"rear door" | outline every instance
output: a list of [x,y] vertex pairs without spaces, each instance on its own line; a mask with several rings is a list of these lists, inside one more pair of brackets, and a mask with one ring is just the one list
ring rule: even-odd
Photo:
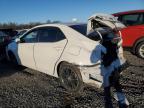
[[51,75],[53,75],[54,68],[56,63],[59,59],[60,58],[65,46],[67,42],[67,40],[64,35],[62,31],[58,28],[54,27],[43,27],[45,28],[40,28],[39,31],[38,39],[38,43],[35,44],[34,51],[34,55],[36,63],[36,66],[38,70],[48,74]]

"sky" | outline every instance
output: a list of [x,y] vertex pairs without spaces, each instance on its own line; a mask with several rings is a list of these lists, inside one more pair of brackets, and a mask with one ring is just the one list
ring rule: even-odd
[[4,23],[13,22],[20,24],[22,23],[37,22],[45,22],[48,20],[54,21],[71,22],[73,18],[74,19],[78,19],[79,22],[86,22],[88,18],[92,15],[96,13],[107,13],[109,14],[124,11],[131,10],[144,9],[144,0],[0,0],[0,14],[1,12],[0,19],[0,23]]

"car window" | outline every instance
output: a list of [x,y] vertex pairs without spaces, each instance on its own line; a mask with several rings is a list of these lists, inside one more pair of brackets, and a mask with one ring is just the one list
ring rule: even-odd
[[143,24],[143,15],[141,14],[130,14],[126,15],[123,15],[121,20],[122,20],[123,23],[128,26],[137,25]]
[[142,23],[143,25],[144,23],[144,14],[143,12],[142,17],[140,20]]
[[38,36],[38,41],[41,42],[55,42],[65,39],[65,37],[61,30],[59,28],[53,27],[45,27],[47,28],[42,28],[39,30],[40,32]]
[[20,39],[22,43],[32,43],[37,42],[37,38],[38,30],[34,30],[30,32],[29,32]]
[[70,27],[82,34],[85,35],[87,34],[87,25],[86,24],[83,24],[79,25],[71,25]]

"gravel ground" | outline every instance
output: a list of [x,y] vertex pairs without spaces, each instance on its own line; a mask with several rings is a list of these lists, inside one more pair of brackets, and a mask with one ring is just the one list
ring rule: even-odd
[[[103,90],[100,90],[93,87],[85,87],[83,93],[76,97],[72,97],[71,95],[66,93],[64,89],[60,86],[58,78],[54,78],[45,74],[26,68],[21,68],[17,69],[7,63],[0,63],[0,108],[7,108],[11,107],[28,108],[35,107],[33,108],[41,107],[46,108],[44,107],[51,108],[82,108],[104,108],[104,99]],[[126,51],[125,50],[125,55],[127,59],[130,63],[130,67],[125,70],[124,73],[121,78],[121,84],[123,85],[123,89],[130,103],[130,108],[144,108],[144,60],[141,59],[134,56],[130,53]],[[117,102],[113,99],[114,107],[117,108]]]

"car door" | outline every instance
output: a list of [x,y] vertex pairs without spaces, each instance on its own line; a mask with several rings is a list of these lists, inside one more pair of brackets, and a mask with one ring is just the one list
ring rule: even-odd
[[53,75],[54,68],[57,61],[58,61],[62,54],[64,49],[67,42],[67,40],[62,32],[59,28],[53,27],[46,27],[44,28],[40,28],[39,31],[40,31],[38,37],[38,43],[35,44],[34,51],[34,57],[36,62],[36,66],[38,70],[48,74],[51,75]]
[[18,54],[21,64],[27,67],[34,69],[36,69],[34,57],[33,54],[34,56],[34,46],[36,41],[37,43],[37,37],[38,31],[35,29],[25,34],[24,36],[20,38],[20,43],[18,43]]

